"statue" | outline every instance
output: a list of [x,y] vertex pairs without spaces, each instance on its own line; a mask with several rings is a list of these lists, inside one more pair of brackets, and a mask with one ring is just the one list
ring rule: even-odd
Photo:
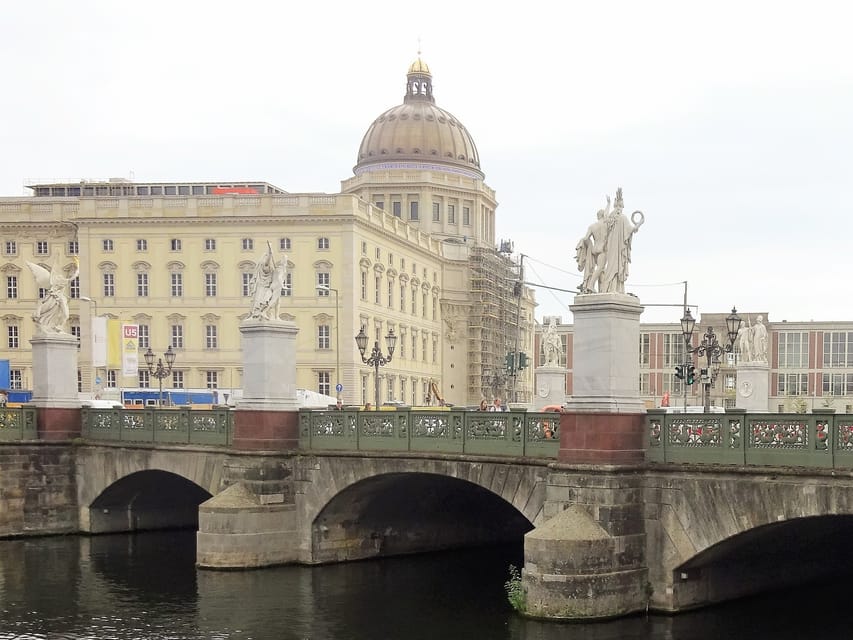
[[741,362],[752,362],[751,328],[747,326],[740,326],[736,339],[737,348]]
[[562,343],[560,337],[557,333],[556,329],[555,320],[551,317],[550,322],[543,334],[542,339],[544,358],[544,366],[549,366],[554,367],[560,365],[560,358],[562,354]]
[[271,243],[267,242],[267,251],[258,263],[250,285],[252,296],[252,304],[249,317],[253,319],[264,320],[274,320],[278,314],[278,306],[282,288],[285,280],[286,268],[284,260],[278,263],[273,256]]
[[75,255],[73,271],[68,275],[64,275],[58,264],[58,258],[54,262],[54,266],[49,270],[37,264],[30,262],[26,263],[34,276],[37,286],[45,291],[32,317],[37,327],[37,332],[42,334],[51,333],[61,334],[66,333],[65,326],[69,317],[68,298],[66,292],[66,287],[79,273],[79,260]]
[[580,288],[582,293],[624,293],[631,259],[632,237],[644,222],[644,216],[641,211],[635,211],[629,219],[623,212],[622,188],[618,188],[611,212],[609,196],[606,208],[597,212],[597,221],[590,226],[585,235],[576,247],[576,258],[579,270],[583,272],[584,278]]
[[763,362],[767,362],[767,342],[768,344],[767,330],[763,322],[763,318],[760,314],[751,329],[751,353],[753,361]]

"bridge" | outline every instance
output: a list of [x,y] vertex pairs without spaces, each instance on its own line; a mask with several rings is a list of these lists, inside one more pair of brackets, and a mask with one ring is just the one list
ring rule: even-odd
[[80,437],[64,443],[41,440],[33,408],[6,409],[0,419],[1,535],[47,533],[45,522],[53,522],[53,532],[99,533],[175,527],[198,527],[198,565],[210,568],[256,567],[284,563],[329,563],[515,540],[525,538],[528,615],[571,618],[573,611],[554,609],[543,595],[556,584],[577,595],[595,587],[597,595],[581,614],[586,618],[649,608],[675,612],[823,576],[853,564],[847,550],[853,529],[853,414],[669,414],[652,410],[644,417],[640,460],[632,463],[577,463],[565,459],[572,415],[427,410],[298,412],[298,446],[289,450],[243,450],[235,446],[233,411],[177,409],[81,410]]

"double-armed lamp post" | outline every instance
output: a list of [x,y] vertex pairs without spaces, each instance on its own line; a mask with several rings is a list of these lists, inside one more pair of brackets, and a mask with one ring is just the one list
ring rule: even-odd
[[681,320],[682,332],[687,353],[694,354],[700,357],[705,356],[707,367],[700,369],[700,380],[703,385],[703,400],[705,413],[710,413],[710,390],[719,372],[722,360],[721,356],[725,353],[731,353],[741,325],[743,320],[738,316],[735,307],[726,319],[728,344],[724,345],[720,344],[712,327],[708,326],[698,346],[691,348],[692,336],[695,326],[695,321],[689,308]]
[[163,358],[157,358],[157,362],[155,367],[154,361],[156,356],[149,346],[148,350],[145,352],[144,357],[148,370],[149,374],[158,379],[159,383],[159,406],[163,407],[163,379],[171,373],[176,358],[176,354],[172,349],[171,344],[163,355],[166,361],[164,366]]
[[393,329],[389,329],[388,333],[385,337],[388,353],[387,358],[382,352],[379,347],[379,341],[375,341],[374,346],[368,358],[365,358],[365,353],[367,348],[368,338],[363,325],[359,333],[354,337],[363,362],[368,365],[374,367],[375,397],[374,410],[379,409],[380,396],[379,367],[387,364],[391,361],[398,337],[394,333]]

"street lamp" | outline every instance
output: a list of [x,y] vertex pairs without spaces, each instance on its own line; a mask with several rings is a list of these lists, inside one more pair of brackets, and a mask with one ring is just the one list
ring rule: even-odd
[[368,341],[368,337],[365,332],[365,327],[362,326],[359,333],[355,338],[362,360],[366,364],[375,368],[375,398],[374,409],[378,409],[380,396],[379,377],[379,367],[385,365],[391,361],[398,337],[394,333],[393,329],[389,329],[389,333],[385,337],[388,353],[387,358],[382,352],[379,347],[379,341],[375,341],[372,351],[369,357],[365,359],[365,354]]
[[337,390],[340,383],[340,359],[339,336],[340,313],[339,304],[339,294],[338,290],[327,285],[317,285],[316,288],[319,291],[330,291],[334,293],[336,314],[335,319],[335,345],[336,355],[335,383],[336,397],[340,400],[340,392]]
[[701,357],[706,356],[706,367],[699,372],[703,386],[703,393],[704,413],[710,413],[710,390],[719,372],[722,354],[732,352],[742,321],[733,306],[732,312],[726,319],[728,343],[724,346],[719,344],[717,337],[712,327],[708,326],[699,345],[694,348],[690,346],[692,335],[695,325],[695,321],[691,314],[690,309],[686,309],[685,314],[681,321],[683,335],[687,352]]
[[166,364],[164,365],[162,358],[157,358],[156,368],[154,364],[155,355],[149,346],[144,355],[149,374],[157,378],[159,382],[159,406],[163,406],[163,379],[171,373],[176,358],[176,354],[172,349],[171,344],[164,354]]

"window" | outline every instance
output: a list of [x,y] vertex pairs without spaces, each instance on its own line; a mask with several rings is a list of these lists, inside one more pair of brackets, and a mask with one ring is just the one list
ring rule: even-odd
[[5,241],[5,255],[17,255],[17,246],[15,241]]
[[330,248],[330,243],[329,238],[325,237],[318,238],[317,247],[320,250],[326,250]]
[[402,401],[405,401],[406,393],[406,378],[402,377],[401,376],[400,383],[400,397]]
[[428,359],[428,340],[427,336],[422,336],[422,361],[427,363]]
[[182,185],[178,186],[178,194],[186,196],[186,195],[190,195],[190,189],[189,185]]
[[47,289],[42,287],[38,287],[38,293],[37,295],[39,300],[43,300],[46,296],[47,292]]
[[216,238],[206,238],[204,241],[204,251],[216,251]]
[[400,287],[400,310],[401,312],[405,311],[406,291],[405,283],[401,282]]
[[117,388],[117,380],[118,378],[116,370],[108,370],[106,377],[106,384],[107,388]]
[[380,304],[381,292],[381,277],[376,275],[375,280],[375,290],[374,301],[376,304]]
[[440,222],[440,203],[433,203],[432,208],[432,218],[433,222]]
[[317,295],[320,297],[326,297],[330,296],[330,274],[327,272],[317,272]]
[[16,324],[9,324],[7,327],[7,347],[10,349],[19,349],[19,326]]
[[416,316],[417,310],[416,304],[417,302],[417,289],[413,284],[411,292],[411,313]]
[[67,246],[67,251],[68,255],[79,255],[79,242],[76,240],[69,240]]
[[427,309],[428,307],[427,303],[428,299],[427,293],[423,293],[422,296],[422,316],[423,318],[427,318]]
[[7,298],[12,299],[16,299],[18,296],[18,280],[17,276],[13,275],[8,275],[6,278]]
[[78,351],[81,347],[81,329],[79,324],[71,324],[70,327],[70,334],[76,338],[77,338],[77,345]]
[[137,273],[137,297],[147,297],[149,294],[149,282],[148,273]]
[[330,325],[318,325],[318,349],[326,350],[330,348]]
[[448,222],[451,224],[455,224],[455,217],[456,219],[455,212],[455,205],[448,205],[447,212]]
[[325,395],[331,395],[330,393],[331,389],[330,380],[331,377],[330,372],[322,371],[318,373],[318,392]]
[[361,299],[366,301],[367,297],[367,273],[363,271],[361,273]]
[[382,253],[381,254],[381,249],[380,247],[376,247],[375,250],[375,259],[380,262]]
[[183,297],[183,274],[180,272],[172,272],[170,275],[171,281],[170,285],[171,289],[171,297]]
[[150,327],[148,324],[144,324],[140,323],[138,326],[138,345],[139,349],[145,349],[150,348]]
[[413,201],[415,202],[410,202],[410,206],[409,219],[413,221],[419,221],[418,201]]
[[388,281],[387,286],[387,302],[388,308],[393,308],[394,288],[394,281]]
[[663,373],[663,393],[669,392],[673,395],[678,395],[683,393],[683,389],[682,380],[677,379],[674,372],[670,373]]
[[405,330],[401,328],[398,342],[398,346],[397,350],[399,359],[406,359],[406,335]]
[[374,201],[374,206],[380,210],[384,210],[384,201],[380,199],[378,199]]
[[184,389],[184,372],[180,371],[172,370],[172,388]]
[[112,239],[104,239],[102,242],[102,250],[105,252],[110,252],[114,251],[114,244]]
[[205,372],[206,386],[207,389],[217,389],[219,385],[219,372],[217,371],[209,370]]
[[23,390],[23,375],[21,369],[11,369],[10,372],[10,388],[13,390]]
[[411,359],[416,361],[417,357],[417,335],[414,333],[412,333],[411,338]]
[[217,273],[204,273],[205,287],[205,297],[215,297],[217,294]]
[[181,251],[182,247],[182,243],[181,239],[175,238],[174,238],[170,240],[170,250],[173,251]]
[[823,359],[823,367],[853,367],[853,332],[824,332]]
[[639,337],[639,363],[641,367],[649,367],[650,361],[650,334],[646,333],[641,333]]
[[292,296],[292,272],[288,271],[285,275],[283,283],[281,292],[281,296],[288,297]]
[[432,363],[435,364],[438,362],[438,340],[433,336],[432,345]]
[[137,239],[136,242],[136,250],[139,251],[147,251],[148,247],[147,239]]
[[468,207],[463,207],[462,216],[462,221],[463,225],[470,226],[470,208]]
[[254,249],[254,243],[253,239],[249,238],[243,238],[241,241],[242,251],[250,251]]
[[684,336],[680,333],[674,333],[670,334],[663,334],[664,360],[664,367],[674,367],[677,365],[684,364],[685,352]]
[[725,390],[729,391],[733,391],[735,389],[736,381],[736,374],[725,374],[724,385]]
[[794,395],[808,395],[808,375],[805,373],[779,373],[777,388],[779,396]]
[[174,348],[183,348],[184,344],[184,332],[182,324],[174,324],[170,326],[171,334],[171,338],[170,345]]
[[241,275],[241,295],[246,298],[252,294],[252,286],[253,274],[249,272],[243,272]]
[[281,251],[287,251],[291,250],[291,239],[287,237],[284,237],[279,239],[279,247]]
[[71,280],[69,284],[69,297],[73,299],[80,299],[80,280],[79,276],[77,276]]
[[641,396],[645,396],[650,395],[650,376],[649,372],[639,373],[639,392]]
[[393,201],[392,204],[392,214],[396,217],[400,218],[401,216],[401,202],[399,201]]
[[823,373],[822,379],[823,394],[835,396],[853,395],[853,374],[849,373],[845,374],[834,373],[832,374]]
[[808,332],[783,332],[778,333],[778,368],[808,368]]
[[211,349],[218,349],[217,325],[205,325],[205,348],[210,350]]
[[367,242],[363,241],[361,243],[361,252],[363,255],[367,255]]
[[150,376],[149,371],[140,369],[138,372],[138,387],[143,388],[150,388]]
[[115,273],[103,273],[103,297],[115,297]]
[[36,241],[36,255],[49,255],[49,249],[48,242],[43,240]]

